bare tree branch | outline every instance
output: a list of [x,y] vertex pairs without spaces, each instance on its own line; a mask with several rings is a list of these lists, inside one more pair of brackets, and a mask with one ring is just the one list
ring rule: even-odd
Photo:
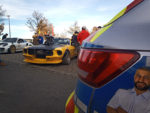
[[[1,22],[5,20],[3,17],[4,15],[5,17],[5,14],[6,10],[3,10],[1,4],[0,7],[0,22]],[[0,26],[0,34],[1,36],[4,29],[4,23],[1,23]]]
[[36,33],[44,33],[42,34],[47,33],[51,30],[50,29],[53,29],[51,28],[50,28],[50,24],[49,24],[47,19],[40,13],[36,11],[34,11],[31,18],[27,18],[26,26],[27,25],[28,26],[30,30],[35,32]]
[[71,34],[72,34],[76,31],[80,31],[80,27],[78,26],[78,22],[77,21],[71,26],[70,26],[68,31],[67,32]]

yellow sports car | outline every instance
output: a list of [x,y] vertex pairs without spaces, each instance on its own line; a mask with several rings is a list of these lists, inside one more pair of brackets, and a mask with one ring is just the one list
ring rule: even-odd
[[71,45],[70,39],[66,38],[54,38],[54,39],[53,43],[49,44],[44,43],[46,44],[37,45],[30,47],[28,47],[24,48],[23,53],[24,59],[25,57],[24,61],[29,63],[42,64],[56,64],[60,63],[65,64],[70,64],[71,60],[71,58],[75,57],[76,55],[77,57],[77,53],[75,47]]

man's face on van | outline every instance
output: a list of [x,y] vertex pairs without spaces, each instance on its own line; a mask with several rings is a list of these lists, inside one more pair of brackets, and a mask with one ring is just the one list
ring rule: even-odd
[[143,91],[145,91],[149,89],[150,87],[150,71],[145,70],[141,69],[140,69],[136,71],[134,78],[135,85],[136,89]]

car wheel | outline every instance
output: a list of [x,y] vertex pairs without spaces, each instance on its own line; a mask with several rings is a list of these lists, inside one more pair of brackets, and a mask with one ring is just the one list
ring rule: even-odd
[[16,52],[16,47],[14,46],[10,46],[9,51],[9,53],[13,53],[12,54]]
[[66,65],[69,65],[71,61],[70,54],[69,52],[66,52],[63,58],[63,62],[62,63]]

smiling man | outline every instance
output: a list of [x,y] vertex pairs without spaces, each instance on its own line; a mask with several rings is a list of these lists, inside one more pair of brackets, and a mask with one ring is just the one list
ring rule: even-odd
[[107,113],[150,113],[150,68],[148,67],[142,67],[137,70],[134,76],[134,81],[135,87],[131,89],[126,90],[124,89],[119,89],[116,93],[112,98],[108,104],[107,107]]

